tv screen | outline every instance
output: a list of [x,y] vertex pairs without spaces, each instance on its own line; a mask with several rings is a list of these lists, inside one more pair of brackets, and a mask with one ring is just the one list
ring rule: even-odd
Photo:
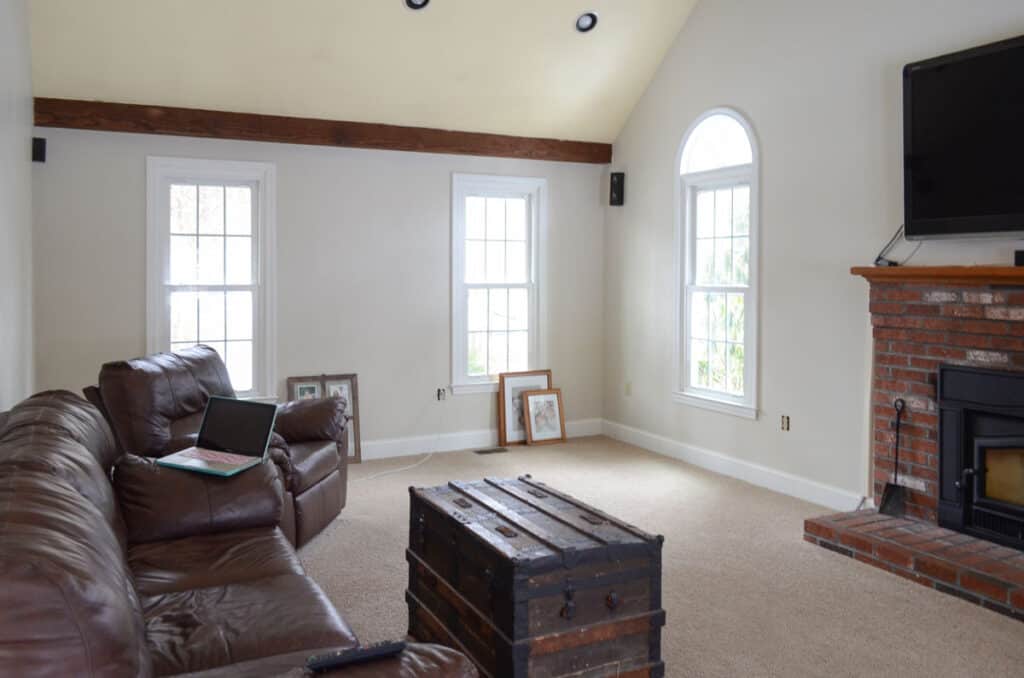
[[1024,36],[1014,39],[907,65],[904,69],[904,129],[905,225],[907,238],[924,238],[997,234],[1024,230]]

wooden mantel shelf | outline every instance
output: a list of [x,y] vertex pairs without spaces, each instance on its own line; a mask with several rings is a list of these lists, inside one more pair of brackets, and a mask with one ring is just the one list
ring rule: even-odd
[[851,267],[851,274],[863,277],[872,283],[907,283],[949,285],[980,286],[996,285],[1001,286],[1024,286],[1024,267],[1000,266],[920,266],[870,267]]

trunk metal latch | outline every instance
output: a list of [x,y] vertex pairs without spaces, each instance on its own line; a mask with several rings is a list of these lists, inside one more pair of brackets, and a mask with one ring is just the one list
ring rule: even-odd
[[574,598],[576,590],[572,583],[571,578],[567,578],[564,593],[566,602],[560,612],[560,616],[567,620],[573,619],[576,613],[576,605]]

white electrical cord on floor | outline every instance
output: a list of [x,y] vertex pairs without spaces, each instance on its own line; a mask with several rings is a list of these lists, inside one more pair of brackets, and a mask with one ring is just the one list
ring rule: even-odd
[[435,453],[431,452],[423,459],[414,464],[397,469],[382,472],[371,475],[364,478],[360,478],[352,480],[353,483],[357,482],[373,480],[385,476],[395,474],[414,469],[430,461],[433,457]]
[[[378,478],[403,472],[411,470],[428,463],[434,456],[437,452],[429,452],[423,459],[413,464],[400,468],[381,472],[362,478],[356,478],[349,481],[352,483],[374,480]],[[441,416],[442,423],[435,439],[435,450],[440,447],[441,433],[444,430],[443,421],[446,417]],[[423,413],[420,414],[419,420],[423,420]]]

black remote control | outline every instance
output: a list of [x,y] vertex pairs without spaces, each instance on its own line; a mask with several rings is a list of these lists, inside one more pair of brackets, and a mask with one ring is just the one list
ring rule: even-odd
[[372,660],[397,655],[405,649],[406,643],[402,641],[382,642],[373,644],[325,654],[312,656],[307,659],[307,668],[315,673],[324,672],[332,669],[355,665]]

